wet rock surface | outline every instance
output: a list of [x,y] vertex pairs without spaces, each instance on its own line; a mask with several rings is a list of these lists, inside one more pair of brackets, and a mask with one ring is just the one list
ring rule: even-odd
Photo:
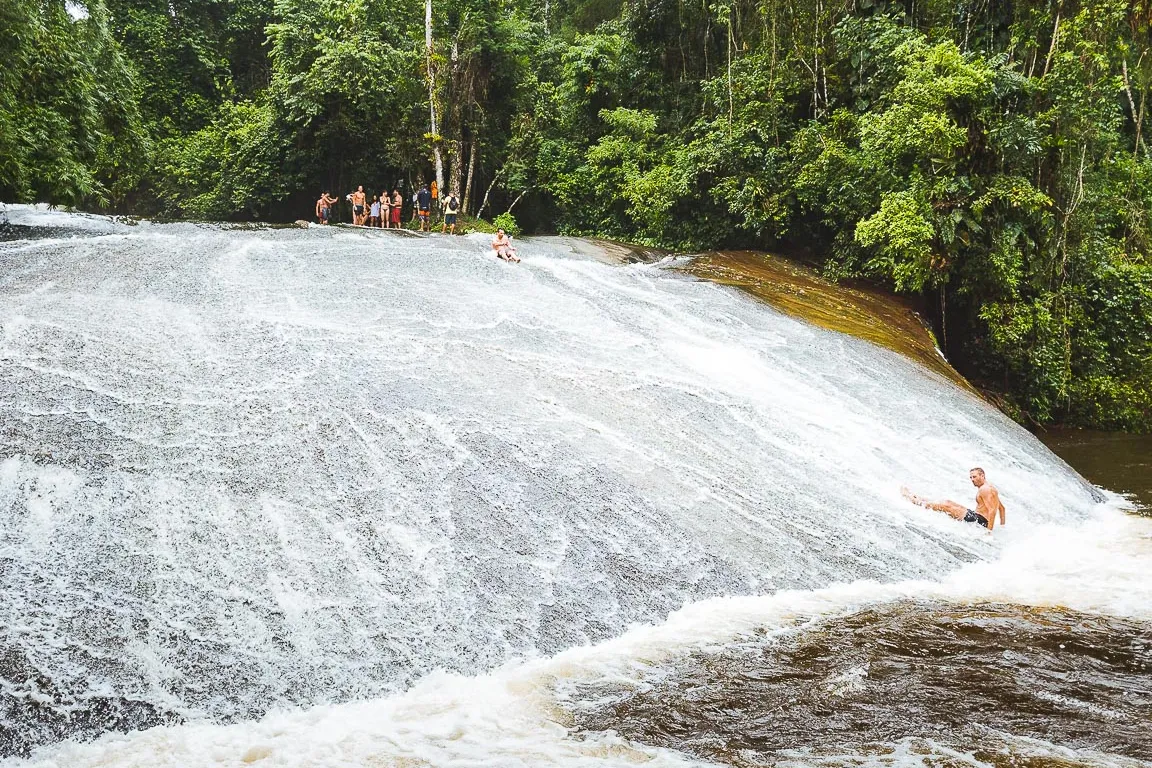
[[[38,668],[37,664],[16,646],[7,644],[5,632],[0,638],[0,756],[27,756],[37,747],[67,738],[84,741],[108,732],[128,732],[165,724],[174,724],[182,721],[180,717],[146,701],[119,696],[109,691],[94,691],[79,681],[55,681]],[[84,654],[78,649],[72,649],[73,654]],[[101,660],[89,659],[90,664]]]

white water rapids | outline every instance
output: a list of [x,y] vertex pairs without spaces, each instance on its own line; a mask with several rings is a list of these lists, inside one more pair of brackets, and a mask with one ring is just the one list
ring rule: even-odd
[[[1003,599],[1150,618],[1152,534],[1142,520],[1125,518],[1029,434],[975,397],[893,353],[782,315],[740,293],[651,264],[622,265],[584,255],[553,239],[522,242],[520,266],[492,259],[483,236],[422,238],[335,228],[244,230],[186,224],[130,226],[96,218],[13,207],[11,222],[59,229],[45,238],[0,242],[0,692],[64,711],[103,696],[141,703],[183,719],[182,725],[41,747],[29,764],[46,766],[691,765],[692,758],[603,736],[575,738],[554,715],[548,691],[557,678],[618,675],[675,650],[869,601],[921,596]],[[971,502],[967,469],[985,466],[1009,508],[1008,525],[993,534],[902,502],[898,486]],[[4,676],[4,664],[33,672]]]

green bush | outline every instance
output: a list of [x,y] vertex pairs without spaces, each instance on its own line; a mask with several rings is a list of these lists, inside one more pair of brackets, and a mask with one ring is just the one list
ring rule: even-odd
[[521,232],[520,228],[514,216],[509,211],[498,215],[492,222],[494,229],[502,228],[510,236],[518,236]]

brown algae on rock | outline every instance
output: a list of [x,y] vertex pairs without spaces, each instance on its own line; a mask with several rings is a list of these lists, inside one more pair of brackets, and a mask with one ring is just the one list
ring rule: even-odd
[[971,392],[977,392],[968,381],[951,366],[938,350],[932,334],[912,308],[898,298],[875,289],[839,285],[819,276],[815,271],[787,259],[770,254],[750,251],[726,251],[700,254],[680,268],[685,272],[716,283],[735,286],[767,302],[775,308],[824,328],[856,336],[904,355]]

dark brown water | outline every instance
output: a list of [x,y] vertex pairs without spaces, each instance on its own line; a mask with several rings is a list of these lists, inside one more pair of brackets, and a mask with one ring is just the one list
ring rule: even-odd
[[[769,765],[794,761],[798,754],[846,765],[858,764],[858,757],[921,749],[936,755],[974,754],[981,763],[996,765],[1076,765],[1079,760],[1052,757],[1066,749],[1152,762],[1152,624],[1054,609],[1036,609],[1005,605],[961,605],[903,602],[862,611],[738,646],[691,654],[637,685],[616,689],[612,683],[581,687],[570,700],[596,704],[572,706],[577,727],[595,731],[611,730],[642,743],[674,749],[728,765]],[[1048,759],[1030,762],[1018,745],[1033,738],[1047,744]]]
[[1053,451],[1094,484],[1128,495],[1141,507],[1144,514],[1152,514],[1152,435],[1140,435],[1082,430],[1052,430],[1038,433],[1038,437]]

